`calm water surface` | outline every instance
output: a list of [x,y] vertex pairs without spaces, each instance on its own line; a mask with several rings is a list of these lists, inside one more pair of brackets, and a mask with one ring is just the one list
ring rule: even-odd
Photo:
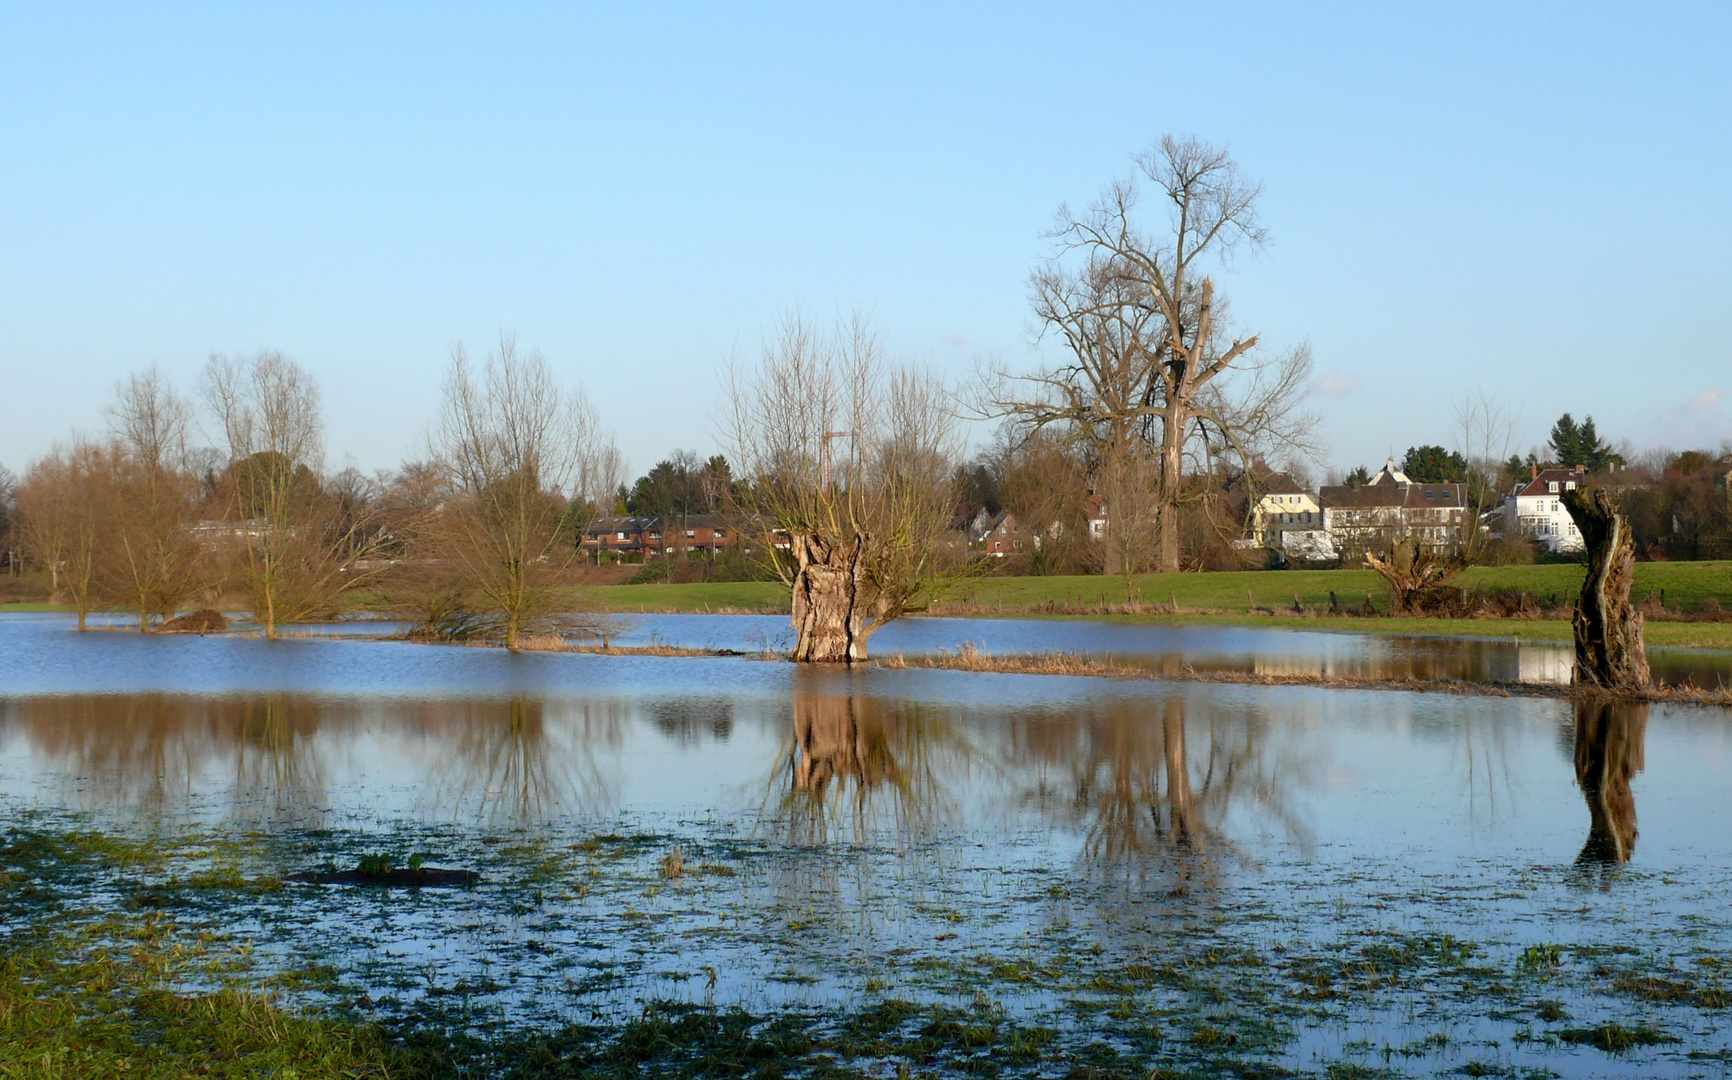
[[[255,839],[234,858],[246,874],[280,876],[381,852],[481,870],[477,889],[391,892],[300,886],[234,899],[226,917],[286,967],[318,956],[380,1008],[407,1009],[454,986],[514,1024],[626,1015],[659,997],[770,1008],[850,1003],[875,994],[994,1003],[1061,1028],[1135,1039],[1102,1001],[1126,992],[1176,1033],[1203,1021],[1244,1038],[1246,1058],[1306,1073],[1354,1065],[1427,1075],[1481,1064],[1560,1075],[1725,1075],[1729,1043],[1726,1010],[1635,994],[1619,971],[1664,972],[1704,989],[1732,985],[1732,714],[1687,707],[1580,707],[1561,701],[911,671],[820,672],[767,661],[536,654],[365,641],[77,634],[60,618],[0,617],[0,811],[14,821],[85,821],[154,836],[188,829]],[[1465,664],[1519,673],[1531,648],[1484,641],[1455,654],[1393,640],[1265,631],[1003,621],[908,620],[874,638],[878,653],[955,646],[959,632],[995,651],[1062,648],[1280,670],[1388,673],[1389,665]],[[626,633],[724,649],[773,629],[739,617],[655,617]],[[1617,1057],[1558,1039],[1557,1030],[1614,1021],[1678,1040]],[[1198,969],[1203,957],[1257,957],[1240,970],[1109,991],[1099,972]],[[1421,965],[1410,980],[1366,981],[1342,956]],[[125,903],[126,881],[93,884],[92,904]],[[1561,1002],[1567,1021],[1535,1018],[1543,1002]],[[670,878],[663,863],[676,850],[688,871]]]

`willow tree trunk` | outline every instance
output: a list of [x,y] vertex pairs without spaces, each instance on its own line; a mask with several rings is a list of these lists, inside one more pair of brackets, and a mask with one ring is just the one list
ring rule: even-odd
[[792,621],[798,637],[792,659],[797,662],[853,662],[866,657],[865,613],[859,601],[864,574],[862,561],[863,537],[856,536],[851,544],[836,544],[812,533],[794,534],[792,546],[797,568],[793,584]]
[[1573,618],[1576,653],[1576,683],[1615,690],[1645,689],[1649,682],[1642,616],[1628,600],[1633,579],[1634,545],[1629,522],[1616,510],[1604,490],[1577,489],[1564,492],[1562,499],[1585,542],[1587,572]]

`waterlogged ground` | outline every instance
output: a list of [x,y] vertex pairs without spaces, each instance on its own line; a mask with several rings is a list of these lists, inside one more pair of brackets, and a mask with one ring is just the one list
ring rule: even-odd
[[[537,654],[375,642],[77,636],[53,619],[0,619],[0,920],[7,942],[78,932],[87,950],[149,952],[162,986],[185,992],[268,983],[286,1003],[381,1026],[405,1040],[498,1049],[496,1058],[795,1074],[1266,1075],[1724,1076],[1732,1070],[1731,713],[1691,707],[1579,707],[1564,701],[916,671],[816,672],[755,660]],[[287,883],[293,874],[382,862],[478,870],[474,888],[389,889]]]

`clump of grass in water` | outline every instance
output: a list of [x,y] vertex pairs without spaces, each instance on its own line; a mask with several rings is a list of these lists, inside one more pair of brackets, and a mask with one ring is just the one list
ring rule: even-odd
[[669,849],[659,862],[661,876],[668,879],[677,879],[685,873],[685,864],[681,848],[676,845]]
[[1632,1027],[1627,1027],[1617,1021],[1610,1021],[1594,1027],[1563,1029],[1555,1032],[1560,1039],[1571,1044],[1592,1046],[1610,1054],[1621,1054],[1638,1047],[1679,1042],[1677,1038],[1644,1022]]

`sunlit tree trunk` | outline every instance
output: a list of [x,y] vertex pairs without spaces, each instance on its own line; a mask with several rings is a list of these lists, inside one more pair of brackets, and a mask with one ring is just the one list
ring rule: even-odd
[[1576,679],[1579,684],[1619,690],[1642,689],[1648,685],[1650,673],[1645,651],[1643,616],[1628,600],[1633,577],[1634,543],[1628,520],[1616,510],[1605,491],[1578,489],[1564,492],[1563,501],[1584,540],[1587,572],[1573,618],[1576,649]]

